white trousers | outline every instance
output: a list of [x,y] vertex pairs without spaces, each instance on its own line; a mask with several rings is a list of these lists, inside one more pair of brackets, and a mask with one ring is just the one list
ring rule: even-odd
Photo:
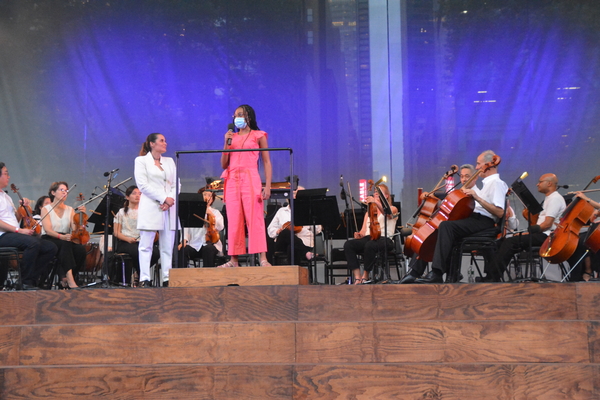
[[[160,259],[162,274],[162,278],[163,282],[169,280],[169,273],[172,266],[172,261],[174,242],[176,231],[169,229],[169,221],[165,217],[165,222],[166,226],[162,230],[158,231],[159,235],[159,241]],[[140,230],[139,251],[140,281],[151,281],[150,270],[150,266],[152,251],[156,234],[156,231],[150,231]]]

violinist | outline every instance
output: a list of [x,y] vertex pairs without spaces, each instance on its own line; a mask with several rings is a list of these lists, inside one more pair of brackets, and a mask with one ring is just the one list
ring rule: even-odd
[[[65,202],[68,196],[68,183],[60,181],[52,183],[48,194],[52,203],[42,208],[41,214],[42,220],[42,239],[53,242],[58,248],[57,256],[59,265],[59,283],[61,289],[70,289],[78,287],[75,279],[79,272],[84,268],[87,252],[85,246],[72,242],[72,232],[76,229],[74,221],[75,211],[72,207],[66,205]],[[80,206],[77,211],[85,212],[85,206]]]
[[[354,233],[354,239],[348,240],[344,245],[344,250],[349,269],[353,270],[354,284],[360,284],[367,283],[369,279],[369,274],[373,269],[375,260],[378,252],[382,251],[386,248],[391,249],[394,245],[392,238],[396,228],[396,224],[398,209],[392,205],[388,187],[384,183],[378,186],[391,206],[392,215],[387,215],[387,223],[385,220],[386,216],[377,191],[373,196],[369,196],[366,200],[367,204],[373,204],[377,207],[375,214],[381,230],[379,239],[375,240],[371,240],[371,233],[369,227],[372,226],[369,214],[365,214],[362,227],[360,231]],[[361,274],[358,258],[358,253],[363,253],[364,266],[364,270]],[[387,224],[387,230],[385,233],[384,228]]]
[[[23,289],[27,290],[36,289],[38,282],[42,275],[48,271],[48,266],[54,257],[57,251],[57,247],[52,243],[46,241],[42,241],[39,236],[34,236],[34,230],[19,227],[20,222],[13,201],[3,190],[10,184],[10,177],[6,165],[0,161],[0,247],[15,247],[24,252],[21,265],[22,283]],[[29,206],[30,201],[24,197],[23,202],[23,206]],[[2,282],[5,280],[5,276],[1,276]]]
[[[125,198],[124,207],[119,210],[114,219],[114,236],[116,240],[116,244],[115,249],[117,253],[126,253],[131,257],[134,270],[139,274],[139,242],[140,232],[137,227],[138,215],[138,210],[141,194],[140,190],[134,185],[127,187],[125,194]],[[157,246],[153,246],[150,264],[153,265],[158,261],[159,253]],[[126,276],[130,276],[132,271],[126,271]]]
[[[409,268],[410,272],[401,279],[399,283],[404,284],[413,283],[422,276],[427,266],[427,262],[424,261],[413,255],[409,264]],[[475,167],[470,164],[463,164],[459,170],[461,184],[464,185],[468,182],[475,173]],[[468,183],[468,186],[463,186],[466,188],[471,188],[475,186],[477,179],[475,179]],[[445,191],[440,194],[436,193],[435,196],[440,199],[443,199],[446,195]],[[421,196],[422,200],[429,193],[424,193]]]
[[598,213],[600,209],[600,203],[589,198],[585,193],[580,191],[575,192],[575,196],[587,201],[595,210],[591,220],[592,223],[588,229],[587,234],[580,235],[577,247],[574,253],[567,261],[571,267],[576,266],[574,270],[571,272],[570,281],[595,280],[594,273],[600,271],[600,254],[595,252],[591,251],[586,254],[587,247],[585,243],[590,233],[597,229],[600,222],[598,218]]
[[566,208],[566,204],[562,195],[557,192],[558,186],[558,178],[553,174],[549,173],[541,176],[537,184],[537,190],[545,196],[542,206],[543,209],[538,218],[538,224],[528,228],[528,234],[522,235],[517,235],[505,239],[500,246],[495,256],[486,270],[486,276],[479,280],[486,282],[499,282],[506,268],[512,259],[513,255],[525,249],[529,249],[529,243],[533,246],[539,246],[543,244],[549,234],[555,230],[559,220]]
[[41,218],[41,209],[45,206],[52,203],[49,196],[45,195],[38,198],[38,199],[33,210],[33,214],[35,219],[40,220]]
[[[291,209],[289,205],[279,208],[267,229],[268,235],[275,240],[275,251],[284,252],[288,255],[288,260],[291,260],[291,236],[288,227],[291,217]],[[305,260],[311,260],[314,256],[312,249],[314,246],[313,226],[295,226],[294,243],[294,261]],[[319,234],[323,228],[317,224],[315,234]],[[296,198],[296,194],[298,190],[304,190],[304,187],[300,186],[294,192],[294,198]]]
[[222,248],[222,244],[219,234],[224,228],[224,219],[221,213],[212,206],[216,198],[215,192],[202,189],[198,192],[202,192],[204,200],[207,204],[204,226],[200,228],[185,228],[184,250],[186,266],[189,259],[193,259],[202,257],[203,267],[215,267],[215,262],[216,258],[219,254],[223,255]]
[[472,213],[466,218],[450,221],[444,221],[439,224],[438,235],[433,255],[431,272],[424,278],[416,280],[420,283],[442,283],[444,274],[448,270],[454,244],[463,238],[487,229],[494,228],[496,224],[504,215],[505,197],[508,190],[507,184],[501,180],[498,171],[497,164],[494,164],[495,152],[488,150],[478,155],[476,167],[482,179],[483,186],[481,190],[476,187],[470,188],[461,188],[462,193],[475,199],[475,207]]

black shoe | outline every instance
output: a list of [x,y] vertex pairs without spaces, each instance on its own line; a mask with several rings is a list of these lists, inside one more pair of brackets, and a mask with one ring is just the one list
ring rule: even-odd
[[410,284],[415,283],[415,282],[417,279],[418,278],[413,275],[409,274],[406,274],[399,282],[399,284]]
[[139,285],[140,288],[148,288],[152,287],[152,285],[150,281],[144,280],[146,281],[141,281]]
[[439,271],[435,269],[433,269],[423,278],[418,279],[417,278],[416,283],[443,283],[443,274]]
[[169,281],[163,281],[162,287],[169,287]]
[[23,283],[22,286],[22,290],[38,290],[37,286],[32,285]]

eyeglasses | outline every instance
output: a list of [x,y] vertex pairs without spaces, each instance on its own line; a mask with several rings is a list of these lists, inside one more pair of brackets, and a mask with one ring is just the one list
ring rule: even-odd
[[58,189],[55,191],[60,192],[64,192],[62,193],[68,192],[68,189]]

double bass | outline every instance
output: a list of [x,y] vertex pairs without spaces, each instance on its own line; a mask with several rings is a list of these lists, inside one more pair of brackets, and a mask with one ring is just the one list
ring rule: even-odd
[[[475,200],[466,194],[461,190],[454,190],[447,195],[440,205],[434,216],[421,227],[416,233],[411,243],[414,251],[421,260],[428,262],[432,261],[438,234],[438,229],[441,222],[459,220],[469,217],[473,212],[475,205]],[[496,167],[500,164],[501,160],[500,156],[494,155],[491,161],[487,163],[473,174],[469,180],[464,183],[464,187],[468,187],[479,175],[483,171],[487,172],[490,169]]]
[[413,232],[414,233],[405,238],[404,254],[409,257],[413,255],[414,251],[412,247],[412,242],[414,235],[418,229],[426,223],[433,215],[437,211],[439,203],[439,199],[433,194],[438,190],[444,186],[444,181],[458,172],[458,165],[452,165],[449,171],[446,172],[431,191],[427,194],[415,213],[412,218],[416,218],[415,224],[406,224],[412,227]]

